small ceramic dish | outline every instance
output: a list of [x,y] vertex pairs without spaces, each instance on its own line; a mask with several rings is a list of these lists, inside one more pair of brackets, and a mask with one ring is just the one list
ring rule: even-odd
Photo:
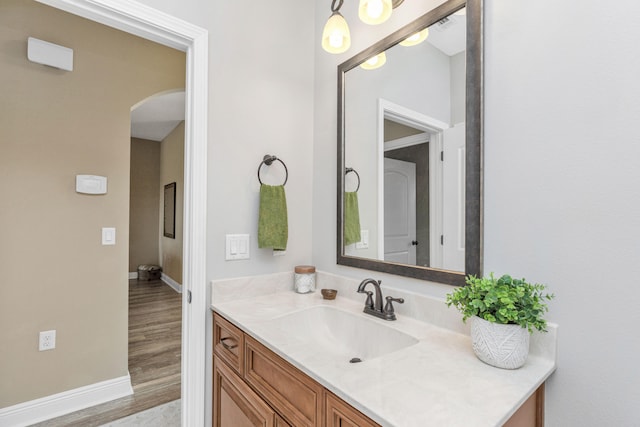
[[337,290],[333,289],[322,289],[321,291],[321,295],[322,293],[324,299],[329,300],[333,300],[336,298]]

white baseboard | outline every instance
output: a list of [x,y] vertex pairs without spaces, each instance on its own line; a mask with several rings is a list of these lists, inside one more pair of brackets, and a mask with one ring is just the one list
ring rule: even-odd
[[60,393],[0,409],[0,425],[19,427],[30,425],[113,400],[133,394],[129,373],[125,376],[77,388]]
[[165,274],[166,273],[161,273],[161,280],[166,284],[172,288],[178,293],[182,293],[182,285],[178,283],[173,279]]
[[129,272],[128,274],[128,278],[131,279],[138,279],[138,273],[137,271],[135,272]]

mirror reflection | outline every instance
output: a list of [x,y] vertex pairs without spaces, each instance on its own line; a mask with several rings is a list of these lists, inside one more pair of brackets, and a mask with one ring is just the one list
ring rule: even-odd
[[411,37],[344,73],[344,177],[343,254],[347,256],[459,272],[465,272],[465,95],[466,15],[464,8],[443,18]]

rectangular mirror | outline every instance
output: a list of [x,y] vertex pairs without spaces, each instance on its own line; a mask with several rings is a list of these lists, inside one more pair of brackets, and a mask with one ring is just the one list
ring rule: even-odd
[[482,221],[482,0],[450,0],[338,66],[338,264],[395,274],[454,285],[463,285],[465,274],[481,275]]

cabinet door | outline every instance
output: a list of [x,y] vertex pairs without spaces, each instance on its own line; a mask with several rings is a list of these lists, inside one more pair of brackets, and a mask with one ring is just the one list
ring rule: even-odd
[[379,425],[328,391],[326,394],[326,427],[379,427]]
[[214,360],[213,399],[213,427],[275,427],[277,415],[274,410],[270,407],[254,392],[223,362],[216,356]]
[[324,388],[309,377],[272,352],[254,339],[247,335],[245,339],[245,356],[244,379],[252,387],[290,423],[296,427],[315,427],[323,425],[323,418]]
[[512,417],[502,426],[504,427],[544,427],[544,388],[545,384],[543,383],[533,394],[527,401],[525,401]]
[[291,427],[284,419],[277,414],[276,413],[276,418],[275,427]]

